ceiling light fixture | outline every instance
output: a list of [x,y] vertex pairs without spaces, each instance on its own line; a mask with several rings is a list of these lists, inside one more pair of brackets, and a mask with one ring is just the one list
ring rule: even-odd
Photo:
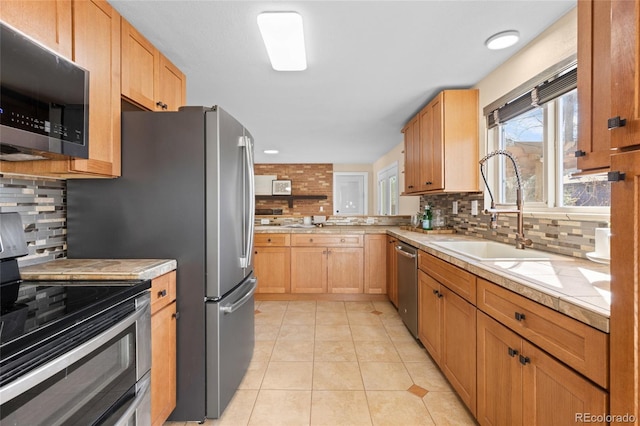
[[301,71],[307,69],[302,16],[295,12],[265,12],[258,15],[257,22],[273,69],[277,71]]
[[268,149],[263,151],[265,154],[274,155],[279,153],[280,152],[276,149]]
[[515,30],[508,30],[493,35],[485,41],[485,45],[492,50],[497,50],[506,48],[511,46],[518,42],[519,38],[519,32]]

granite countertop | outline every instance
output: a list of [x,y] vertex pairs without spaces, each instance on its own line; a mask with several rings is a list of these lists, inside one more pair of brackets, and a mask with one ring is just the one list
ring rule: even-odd
[[117,280],[152,279],[176,269],[177,265],[176,260],[168,259],[59,259],[48,262],[19,268],[23,280]]
[[478,241],[478,238],[451,234],[428,234],[406,230],[398,226],[376,226],[372,225],[350,226],[341,226],[333,225],[320,228],[292,228],[281,226],[256,226],[256,233],[332,233],[375,234],[386,233],[395,237],[443,260],[465,269],[479,277],[511,290],[525,297],[607,333],[609,329],[610,306],[611,302],[609,266],[578,258],[550,253],[551,260],[501,261],[480,261],[446,249],[435,244],[439,241]]

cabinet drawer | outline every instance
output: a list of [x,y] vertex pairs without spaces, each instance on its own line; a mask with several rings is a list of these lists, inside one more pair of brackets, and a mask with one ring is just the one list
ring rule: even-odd
[[419,251],[419,269],[425,272],[474,305],[476,304],[476,276],[458,267],[437,258],[423,251]]
[[363,247],[364,235],[352,235],[330,234],[291,234],[291,246],[302,246],[313,247],[317,246],[324,247]]
[[478,279],[477,288],[477,307],[503,324],[603,387],[608,389],[609,356],[608,358],[609,335],[578,321],[483,279]]
[[275,234],[255,234],[254,239],[254,245],[258,247],[281,246],[290,246],[290,234],[273,233]]
[[176,299],[176,272],[172,271],[152,280],[151,293],[151,314],[153,315],[157,311],[170,303]]

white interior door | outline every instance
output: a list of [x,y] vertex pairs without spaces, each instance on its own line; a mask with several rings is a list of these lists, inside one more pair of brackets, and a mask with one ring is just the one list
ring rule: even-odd
[[334,215],[364,215],[368,214],[367,208],[368,204],[367,192],[368,184],[368,172],[334,172],[334,194],[333,198],[334,210]]

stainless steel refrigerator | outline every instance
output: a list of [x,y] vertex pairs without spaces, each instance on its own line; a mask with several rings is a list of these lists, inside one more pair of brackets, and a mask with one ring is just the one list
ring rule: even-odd
[[68,258],[177,258],[177,406],[169,419],[176,421],[201,421],[205,418],[218,418],[231,399],[247,370],[254,348],[254,294],[256,286],[253,270],[254,186],[252,137],[240,123],[219,107],[183,107],[179,112],[122,112],[122,177],[110,180],[69,180],[67,186]]

